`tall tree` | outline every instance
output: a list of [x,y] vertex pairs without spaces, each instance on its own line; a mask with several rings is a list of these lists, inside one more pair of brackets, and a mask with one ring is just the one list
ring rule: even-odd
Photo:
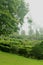
[[28,18],[29,28],[29,35],[32,35],[33,34],[32,23],[32,19],[30,18]]
[[28,11],[27,6],[26,6],[24,1],[22,0],[0,0],[0,35],[3,34],[9,33],[8,34],[14,31],[16,32],[18,28],[18,24],[21,23],[21,20],[22,22],[24,17]]

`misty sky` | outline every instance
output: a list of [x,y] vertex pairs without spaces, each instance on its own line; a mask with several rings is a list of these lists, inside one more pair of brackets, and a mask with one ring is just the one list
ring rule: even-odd
[[30,6],[29,7],[31,16],[34,22],[38,25],[42,27],[43,27],[43,0],[25,0],[27,3],[28,1]]
[[[26,16],[30,16],[31,17],[33,21],[37,28],[38,27],[43,27],[43,0],[25,0],[28,4],[29,2],[29,9],[30,11]],[[28,24],[25,16],[25,23],[25,25],[24,23],[22,28],[26,31],[27,34],[28,30]]]

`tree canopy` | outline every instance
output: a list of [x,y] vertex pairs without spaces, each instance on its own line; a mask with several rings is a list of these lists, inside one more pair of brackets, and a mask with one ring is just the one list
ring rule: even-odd
[[0,3],[0,35],[3,34],[9,33],[8,34],[14,31],[16,32],[18,29],[18,24],[23,22],[23,19],[26,14],[28,11],[28,9],[25,2],[22,0],[1,0]]

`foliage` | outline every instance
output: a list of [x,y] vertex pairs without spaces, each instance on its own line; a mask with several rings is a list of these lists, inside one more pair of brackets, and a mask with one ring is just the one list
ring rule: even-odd
[[[34,54],[36,54],[36,58],[37,58],[37,56],[39,56],[39,54],[38,54],[39,52],[38,51],[40,51],[40,50],[37,50],[37,48],[40,49],[40,46],[38,46],[41,43],[41,41],[35,40],[34,41],[33,40],[23,39],[23,38],[20,39],[20,38],[16,37],[16,39],[15,38],[10,38],[10,37],[3,37],[3,38],[0,38],[0,50],[5,51],[5,52],[9,52],[9,53],[15,53],[26,57],[34,57],[35,55]],[[41,48],[41,50],[43,49]],[[36,53],[34,51],[36,51]],[[35,50],[33,51],[33,50]],[[36,50],[37,50],[37,51]],[[37,52],[38,52],[38,53]],[[37,53],[37,54],[36,53]],[[41,54],[41,53],[40,53]],[[38,55],[37,54],[38,54]]]
[[28,11],[27,6],[26,6],[24,1],[22,0],[1,0],[0,3],[0,35],[3,34],[8,34],[15,31],[16,33],[18,29],[18,24],[21,22]]
[[32,23],[32,19],[28,19],[28,23],[32,24],[30,23]]
[[35,58],[42,59],[43,59],[43,41],[41,41],[41,42],[37,44],[32,48],[32,53],[34,57],[35,55]]

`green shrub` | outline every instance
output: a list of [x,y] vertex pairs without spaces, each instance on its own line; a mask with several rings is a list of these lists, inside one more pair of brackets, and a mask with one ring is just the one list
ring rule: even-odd
[[5,46],[0,46],[0,50],[6,52],[10,52],[10,48]]
[[27,57],[28,55],[27,50],[24,48],[19,48],[19,49],[18,53],[23,56]]
[[34,58],[43,59],[43,40],[42,42],[35,45],[32,49],[31,54],[34,56],[36,57]]
[[17,46],[12,46],[11,51],[11,53],[15,53],[18,54],[18,50],[19,50]]
[[17,39],[13,38],[9,38],[5,37],[7,38],[1,38],[0,41],[0,50],[7,52],[14,53],[27,57],[32,57],[33,58],[34,57],[39,59],[43,59],[43,41],[35,40],[29,40],[21,39],[15,38]]

